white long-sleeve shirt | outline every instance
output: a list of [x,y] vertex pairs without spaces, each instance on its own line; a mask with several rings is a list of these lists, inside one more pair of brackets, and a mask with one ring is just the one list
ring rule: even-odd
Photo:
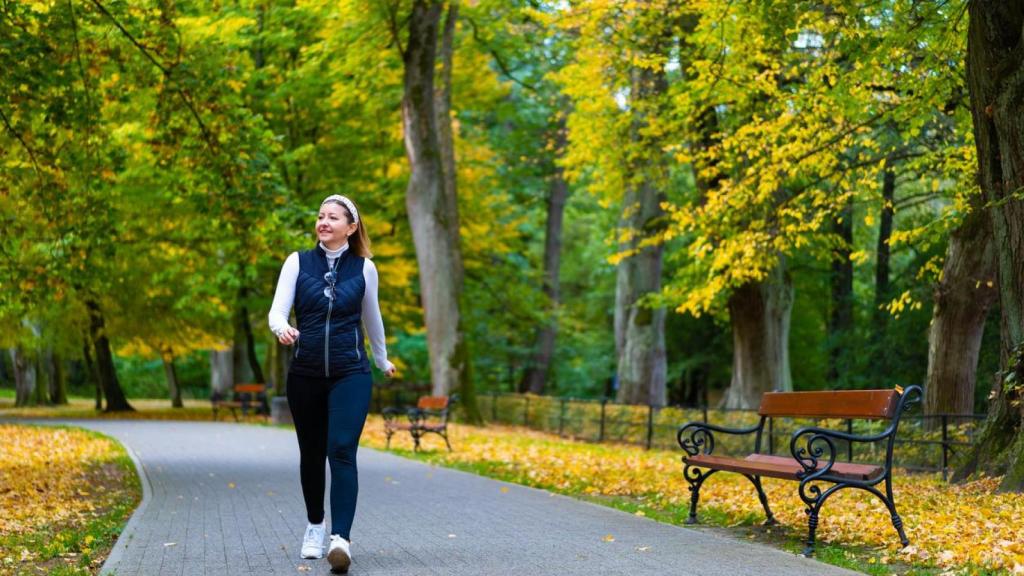
[[[369,339],[376,366],[385,371],[390,365],[387,356],[384,328],[378,301],[378,273],[372,261],[364,258],[363,274],[366,286],[362,302],[361,313],[365,332]],[[294,302],[296,282],[300,268],[298,252],[293,252],[287,258],[282,267],[272,305],[268,317],[270,328],[275,335],[280,336],[289,327],[288,318]],[[334,263],[349,247],[347,243],[337,250],[328,250],[321,242],[320,247],[325,251],[329,266],[333,267]]]

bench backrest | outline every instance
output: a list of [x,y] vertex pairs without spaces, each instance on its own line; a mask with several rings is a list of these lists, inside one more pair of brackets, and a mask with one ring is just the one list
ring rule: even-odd
[[896,389],[883,390],[831,391],[795,392],[775,392],[763,394],[759,412],[760,416],[775,417],[886,419],[892,419],[896,414],[900,394]]
[[441,411],[447,409],[449,402],[449,398],[446,396],[423,396],[418,399],[417,407],[422,410],[426,410]]
[[264,384],[254,383],[256,384],[236,384],[233,389],[236,394],[258,394],[266,391],[266,385]]

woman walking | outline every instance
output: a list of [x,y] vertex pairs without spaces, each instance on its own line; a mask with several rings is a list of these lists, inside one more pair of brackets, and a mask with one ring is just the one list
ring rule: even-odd
[[[269,326],[282,344],[295,346],[287,381],[287,399],[293,416],[300,452],[300,477],[308,522],[301,550],[301,558],[322,558],[326,527],[323,500],[325,485],[325,458],[331,469],[330,505],[332,521],[327,558],[334,572],[346,572],[351,563],[350,536],[358,492],[356,451],[370,404],[372,381],[364,344],[363,325],[369,338],[377,367],[390,377],[396,369],[387,358],[383,325],[377,298],[378,276],[369,251],[370,243],[354,202],[343,196],[331,195],[322,202],[316,224],[318,243],[313,249],[290,254],[283,265],[269,316]],[[290,326],[287,318],[294,305],[297,327]]]

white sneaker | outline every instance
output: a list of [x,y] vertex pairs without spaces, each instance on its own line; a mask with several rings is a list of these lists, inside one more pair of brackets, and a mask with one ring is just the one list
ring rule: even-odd
[[308,524],[305,533],[301,550],[301,558],[306,559],[318,559],[323,558],[323,545],[326,529],[325,521],[318,524]]
[[350,543],[339,535],[333,534],[330,537],[329,550],[327,554],[327,558],[333,573],[346,573],[351,563]]

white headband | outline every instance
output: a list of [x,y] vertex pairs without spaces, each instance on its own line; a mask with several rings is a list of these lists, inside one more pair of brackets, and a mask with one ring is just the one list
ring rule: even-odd
[[341,195],[334,194],[329,196],[321,202],[321,207],[325,204],[331,201],[336,201],[342,203],[349,211],[353,219],[353,223],[359,223],[359,216],[354,204],[351,200]]

